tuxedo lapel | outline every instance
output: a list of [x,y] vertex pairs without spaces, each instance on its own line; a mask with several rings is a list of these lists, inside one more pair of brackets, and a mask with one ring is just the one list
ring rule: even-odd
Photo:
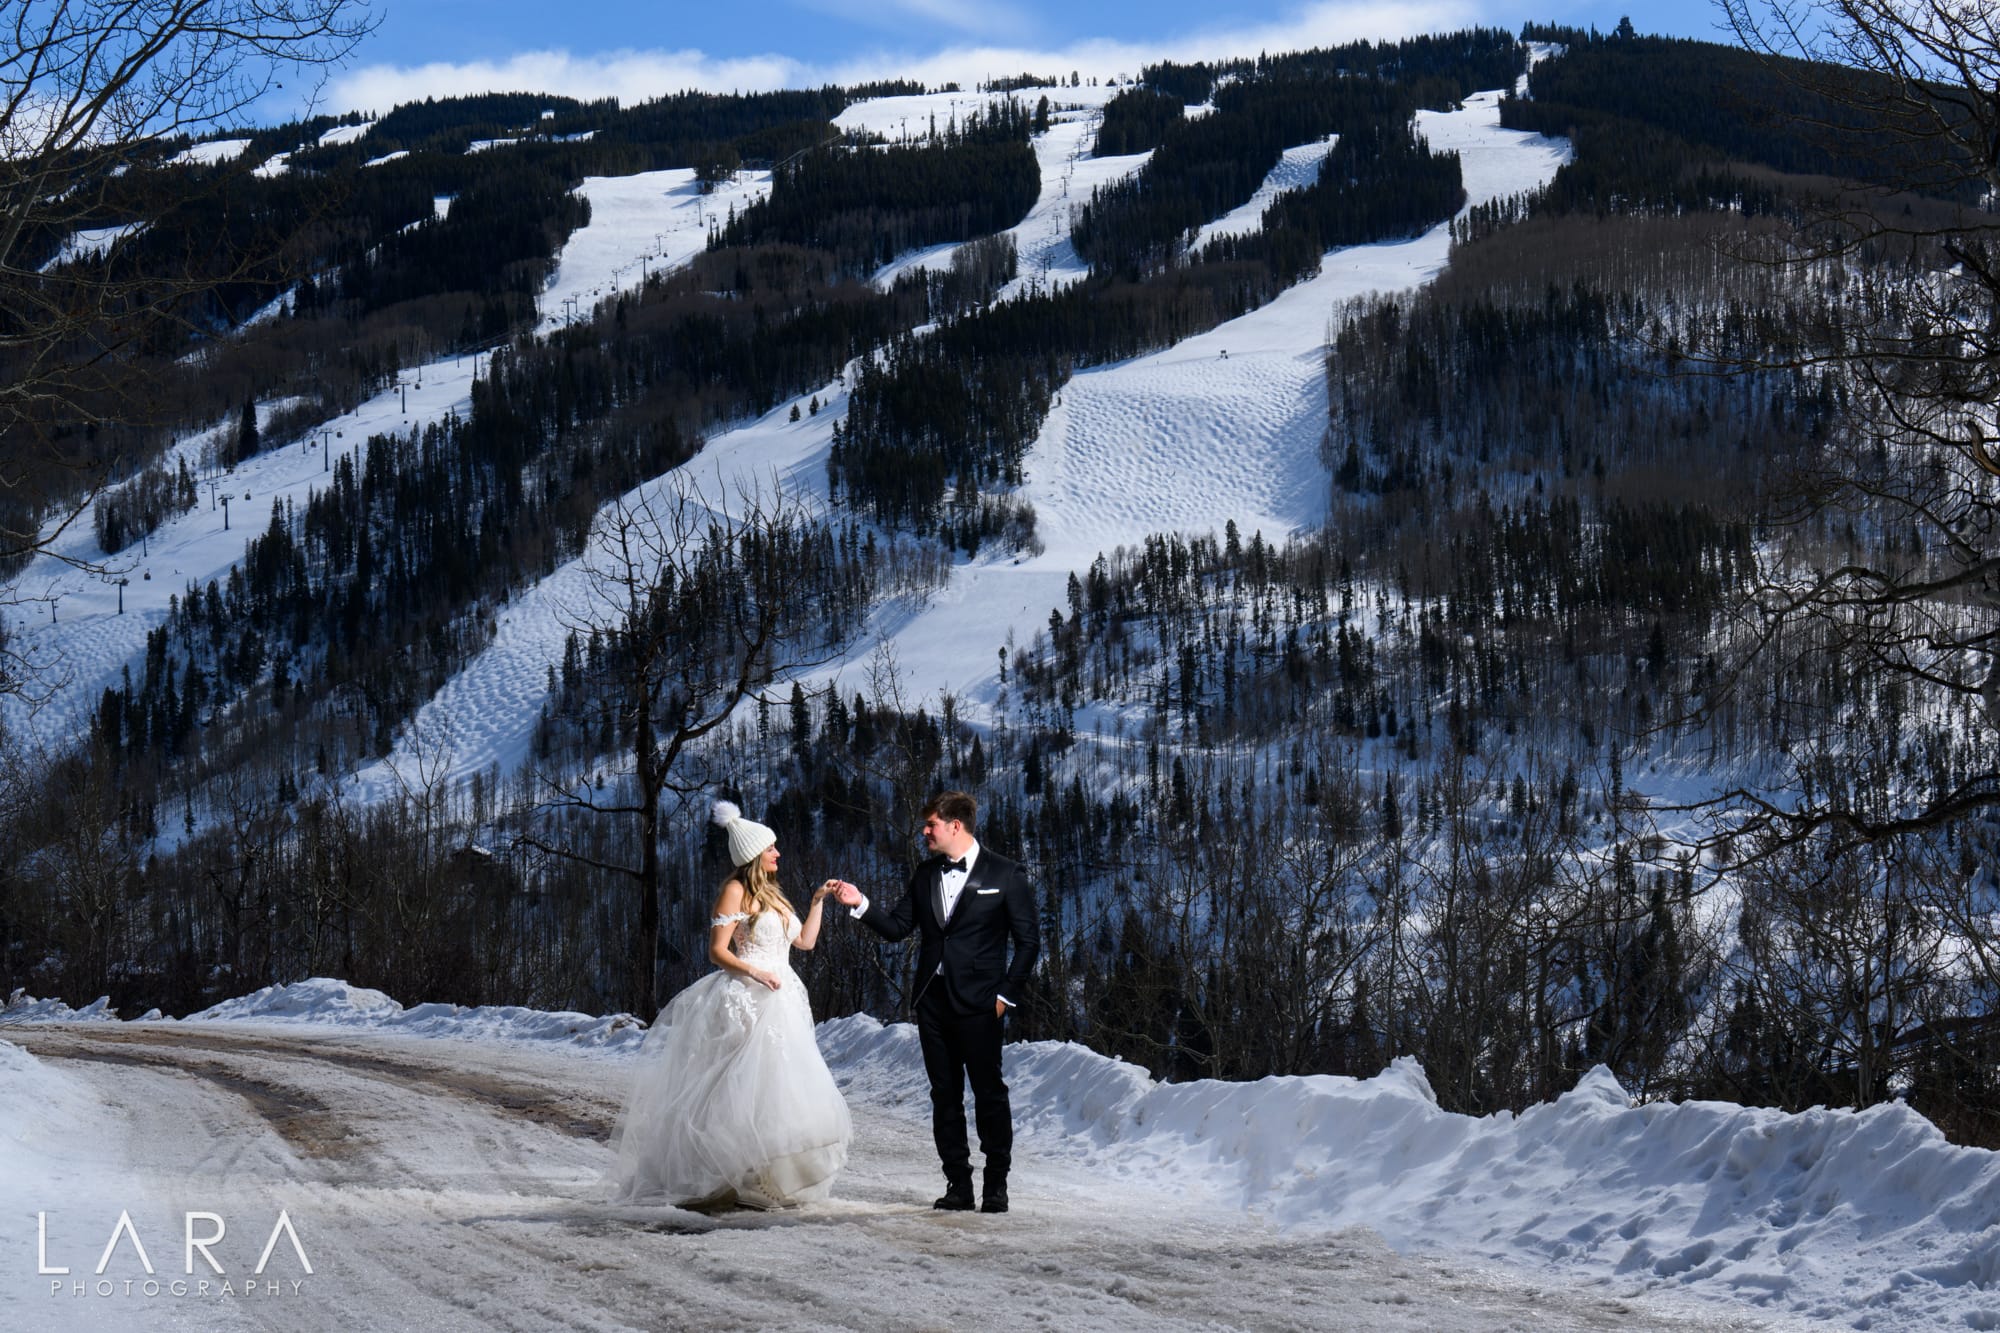
[[949,933],[953,925],[962,920],[976,889],[984,883],[983,869],[987,866],[988,855],[983,852],[970,869],[957,897],[947,915],[941,865],[933,871],[934,881],[932,897],[936,915],[942,932]]
[[990,853],[983,852],[970,870],[959,899],[955,905],[953,915],[956,920],[964,911],[978,889],[985,886],[987,882],[986,872],[989,867]]
[[979,890],[991,887],[995,867],[991,853],[983,851],[972,867],[953,909],[951,920],[954,925],[965,921],[969,912],[978,904],[983,901],[978,895]]
[[940,934],[944,932],[947,924],[944,903],[941,863],[933,863],[929,871],[931,883],[931,897],[934,919],[937,923]]

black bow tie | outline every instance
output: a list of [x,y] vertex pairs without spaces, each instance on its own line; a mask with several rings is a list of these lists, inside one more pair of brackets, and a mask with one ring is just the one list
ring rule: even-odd
[[969,873],[969,868],[965,859],[944,862],[940,873],[947,873],[955,871],[961,873]]

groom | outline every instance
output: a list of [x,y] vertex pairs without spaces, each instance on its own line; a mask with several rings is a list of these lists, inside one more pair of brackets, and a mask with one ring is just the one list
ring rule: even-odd
[[[938,1210],[969,1210],[974,1206],[963,1094],[970,1081],[984,1169],[981,1212],[1007,1212],[1006,1178],[1011,1162],[1012,1121],[1001,1061],[1003,1020],[1023,992],[1039,951],[1038,913],[1033,888],[1022,865],[981,846],[975,837],[976,805],[971,796],[955,791],[939,795],[923,809],[922,837],[932,855],[916,868],[899,903],[885,912],[854,886],[843,883],[837,894],[853,915],[890,942],[921,932],[914,1010],[933,1106],[934,1137],[947,1180],[947,1192],[933,1203]],[[1011,963],[1006,956],[1008,939],[1014,943]]]

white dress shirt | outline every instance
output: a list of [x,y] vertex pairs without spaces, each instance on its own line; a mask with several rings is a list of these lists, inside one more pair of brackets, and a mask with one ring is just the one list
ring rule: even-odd
[[[970,872],[978,858],[980,847],[975,838],[962,858],[964,870],[949,869],[940,873],[944,920],[948,921],[969,879]],[[865,914],[871,902],[864,893],[859,904],[849,909],[850,916],[858,918]],[[996,993],[996,998],[1011,1008],[1015,1006],[1012,1001]],[[943,965],[940,960],[936,975],[942,975]]]

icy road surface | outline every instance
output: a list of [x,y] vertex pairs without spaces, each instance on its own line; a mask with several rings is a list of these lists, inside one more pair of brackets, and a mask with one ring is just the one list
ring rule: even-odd
[[[857,1138],[834,1200],[781,1214],[611,1208],[582,1201],[603,1162],[627,1062],[614,1052],[235,1023],[75,1024],[9,1026],[0,1045],[13,1114],[32,1151],[8,1171],[0,1325],[23,1329],[825,1329],[912,1330],[1014,1326],[1107,1329],[1703,1329],[1795,1327],[1606,1288],[1556,1287],[1461,1263],[1399,1256],[1365,1228],[1289,1237],[1217,1201],[1091,1172],[1030,1134],[1018,1148],[1008,1216],[936,1214],[927,1205],[940,1186],[923,1103],[850,1085]],[[132,1243],[121,1238],[105,1272],[114,1294],[73,1296],[67,1283],[88,1283],[123,1208],[163,1282],[210,1280],[210,1294],[147,1296]],[[184,1211],[219,1213],[229,1230],[212,1251],[225,1274],[182,1275]],[[240,1291],[282,1208],[295,1226],[311,1275],[282,1236],[253,1295]],[[37,1213],[47,1213],[46,1260],[71,1276],[36,1275]]]

